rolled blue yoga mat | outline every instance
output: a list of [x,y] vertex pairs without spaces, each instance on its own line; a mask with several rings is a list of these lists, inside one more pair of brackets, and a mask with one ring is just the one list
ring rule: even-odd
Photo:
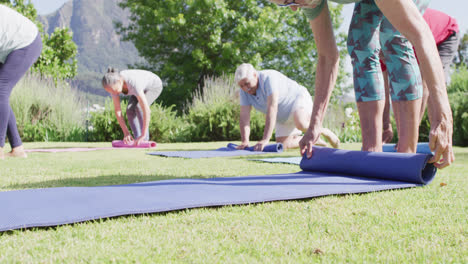
[[279,153],[283,151],[283,144],[279,143],[267,145],[264,148],[263,152],[253,151],[253,147],[249,147],[243,150],[235,149],[238,145],[231,143],[224,147],[214,150],[185,151],[158,151],[146,153],[149,155],[152,155],[168,157],[175,157],[196,159],[197,158],[225,157],[235,156],[256,155],[268,153]]
[[[302,160],[302,157],[273,157],[271,158],[255,159],[251,159],[249,160],[271,163],[283,163],[290,164],[299,165],[301,160]],[[426,143],[418,143],[417,148],[417,153],[428,154],[433,154],[430,149],[429,147],[429,143],[425,142]],[[396,152],[396,144],[384,144],[383,147],[383,152]]]
[[436,174],[435,166],[427,163],[431,156],[426,154],[377,153],[331,149],[314,147],[312,160],[304,158],[301,162],[302,171],[296,173],[235,177],[199,179],[176,179],[123,185],[88,187],[67,187],[0,192],[0,231],[34,227],[54,226],[125,215],[164,212],[191,208],[230,205],[248,204],[284,200],[303,199],[327,195],[371,192],[385,190],[407,188],[428,184]]

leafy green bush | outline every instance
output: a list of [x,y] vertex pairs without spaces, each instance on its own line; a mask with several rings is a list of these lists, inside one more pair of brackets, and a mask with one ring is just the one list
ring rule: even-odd
[[468,93],[458,93],[457,97],[460,100],[454,100],[454,103],[452,103],[452,107],[454,124],[454,128],[453,141],[454,145],[463,146],[468,146]]
[[16,85],[10,98],[10,103],[16,117],[20,135],[23,141],[80,141],[84,140],[85,131],[84,126],[84,118],[81,101],[77,95],[67,83],[63,82],[57,82],[57,86],[53,80],[42,79],[34,75],[28,74]]
[[175,105],[165,108],[160,103],[156,103],[151,106],[151,115],[150,126],[149,130],[151,139],[161,143],[168,142],[184,141],[188,141],[186,135],[185,131],[187,126],[182,117],[177,116],[177,112],[175,109]]
[[450,84],[447,89],[448,93],[460,93],[458,92],[464,93],[468,92],[468,69],[466,65],[465,65],[458,67],[455,71],[451,76],[451,80]]
[[[232,79],[226,76],[218,78],[207,78],[204,80],[205,86],[196,93],[187,111],[185,119],[188,124],[186,136],[191,141],[217,141],[240,140],[240,134],[239,121],[240,117],[239,94],[239,89]],[[250,140],[257,140],[262,139],[265,120],[263,114],[256,111],[252,111],[250,124],[251,130]]]
[[[452,111],[453,119],[453,144],[460,146],[468,146],[468,93],[459,92],[449,93],[449,99]],[[419,142],[429,142],[430,124],[428,116],[427,110],[421,122],[419,130]]]
[[[151,113],[151,117],[149,131],[150,135],[150,139],[159,142],[164,142],[187,141],[182,136],[184,133],[184,129],[186,126],[182,118],[177,116],[177,112],[175,111],[173,106],[166,108],[157,103],[150,105]],[[123,133],[115,115],[113,104],[111,100],[107,100],[103,110],[91,113],[89,137],[88,140],[100,142],[107,141],[118,140],[123,138]],[[122,102],[122,114],[126,121],[128,130],[130,127],[126,118],[126,101],[125,97]]]
[[[97,142],[109,142],[113,140],[122,139],[123,137],[123,133],[115,115],[113,104],[111,100],[107,100],[104,109],[99,111],[92,112],[90,117],[89,132],[88,141]],[[126,107],[122,107],[122,114],[125,118],[126,114]],[[127,123],[127,127],[130,128]]]

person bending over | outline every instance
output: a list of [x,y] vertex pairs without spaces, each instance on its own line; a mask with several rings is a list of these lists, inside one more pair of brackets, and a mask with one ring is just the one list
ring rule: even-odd
[[[252,64],[244,63],[239,66],[235,73],[235,82],[241,87],[240,96],[240,127],[242,143],[238,148],[243,149],[249,145],[250,125],[250,113],[252,106],[256,109],[266,114],[266,119],[263,137],[253,148],[257,151],[262,151],[265,146],[269,141],[275,127],[275,133],[276,141],[283,144],[286,149],[299,147],[299,142],[302,137],[302,132],[306,131],[309,126],[309,122],[311,118],[312,106],[312,98],[306,88],[279,72],[274,70],[270,70],[256,71]],[[323,128],[321,133],[335,149],[339,146],[339,138],[329,129]],[[317,145],[327,145],[321,138]]]
[[12,149],[8,156],[15,157],[27,157],[17,128],[16,119],[9,102],[9,98],[13,88],[16,84],[35,62],[41,54],[42,46],[41,38],[38,29],[34,23],[27,18],[10,8],[0,4],[0,159],[4,159],[5,155],[3,151],[6,135]]
[[[456,19],[440,11],[428,8],[427,8],[423,16],[424,19],[428,25],[434,37],[445,74],[445,81],[447,85],[450,83],[450,68],[454,57],[456,56],[459,42],[459,28]],[[393,138],[393,130],[390,121],[390,105],[389,88],[387,68],[383,58],[382,53],[380,62],[385,84],[385,91],[386,95],[385,100],[385,106],[383,114],[383,133],[382,137],[383,143],[389,143]],[[424,115],[429,96],[429,90],[423,78],[423,92],[419,118],[419,122],[420,124]],[[396,114],[395,117],[397,128],[399,127],[399,118]]]
[[[116,117],[124,134],[123,141],[127,144],[139,145],[142,141],[149,141],[150,106],[160,95],[163,88],[161,79],[153,73],[145,70],[124,70],[120,72],[113,68],[109,68],[102,80],[102,85],[107,92],[112,96],[114,107]],[[121,111],[120,98],[121,93],[126,96],[130,96],[128,103],[126,114],[133,134],[133,138],[126,125]]]
[[[382,151],[382,118],[384,106],[384,85],[379,60],[379,52],[383,52],[388,68],[394,111],[399,113],[399,133],[398,152],[415,153],[417,145],[422,88],[421,72],[429,89],[430,120],[431,128],[429,139],[431,149],[436,152],[429,162],[434,164],[438,169],[448,166],[455,160],[452,144],[453,120],[447,93],[443,69],[432,34],[422,15],[431,0],[269,0],[275,3],[296,10],[300,7],[308,19],[317,48],[317,63],[314,107],[309,129],[299,143],[302,154],[307,153],[308,158],[312,157],[312,147],[320,135],[322,122],[338,73],[339,55],[327,2],[348,3],[355,3],[353,14],[348,33],[347,45],[353,66],[353,74],[355,94],[360,117],[363,151]],[[420,64],[419,68],[412,47],[417,51]]]

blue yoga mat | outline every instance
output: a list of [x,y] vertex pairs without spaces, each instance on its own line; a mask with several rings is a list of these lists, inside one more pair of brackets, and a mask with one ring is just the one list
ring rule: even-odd
[[427,184],[435,177],[436,169],[432,164],[426,164],[431,155],[421,154],[378,153],[341,150],[315,147],[314,156],[311,160],[304,158],[301,162],[302,172],[284,174],[202,179],[179,179],[111,186],[91,187],[67,187],[0,192],[0,231],[34,227],[55,226],[117,216],[171,211],[189,208],[245,204],[284,200],[301,199],[336,194],[362,193],[392,189],[408,188]]
[[265,154],[266,152],[273,153],[278,153],[283,152],[283,145],[280,143],[267,145],[262,152],[253,151],[253,147],[249,147],[243,150],[235,149],[238,145],[230,143],[225,147],[214,150],[188,151],[158,151],[146,153],[149,155],[152,155],[168,157],[176,157],[196,159],[197,158],[225,157],[236,156],[252,155]]
[[[254,159],[250,159],[253,161],[257,161],[271,163],[279,163],[292,164],[299,165],[302,159],[302,157],[274,157],[272,158]],[[417,153],[428,154],[433,154],[430,149],[429,147],[429,143],[425,142],[427,143],[418,143],[417,148]],[[396,152],[396,144],[384,144],[383,147],[383,152]]]
[[[416,152],[418,153],[429,154],[433,154],[431,150],[430,151],[429,143],[425,142],[423,142],[417,144],[417,148]],[[383,147],[383,151],[386,152],[396,152],[396,144],[384,144]]]
[[271,163],[283,163],[288,164],[299,165],[302,159],[302,157],[276,157],[272,158],[254,159],[248,159],[252,161],[257,161]]

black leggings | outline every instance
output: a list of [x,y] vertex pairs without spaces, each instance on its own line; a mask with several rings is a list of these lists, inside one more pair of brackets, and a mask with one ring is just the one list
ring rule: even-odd
[[17,83],[39,57],[42,49],[42,43],[40,35],[39,33],[35,40],[29,45],[23,48],[11,52],[6,59],[4,64],[0,64],[0,147],[4,147],[6,135],[8,137],[11,147],[14,148],[22,145],[22,143],[18,132],[15,115],[14,114],[9,103],[9,98],[12,90]]

